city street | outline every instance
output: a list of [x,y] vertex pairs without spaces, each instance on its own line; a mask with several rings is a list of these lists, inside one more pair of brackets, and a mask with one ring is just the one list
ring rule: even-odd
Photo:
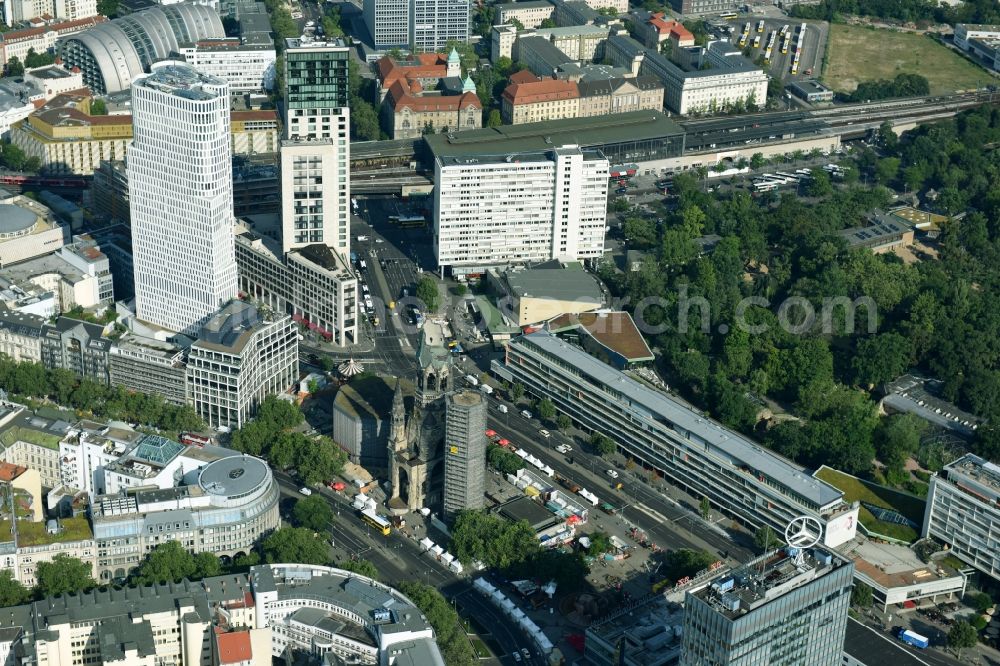
[[[550,438],[544,439],[538,434],[543,425],[536,420],[527,420],[511,406],[506,414],[501,414],[497,408],[500,403],[491,398],[488,425],[519,447],[523,447],[549,465],[559,474],[587,488],[601,499],[623,509],[619,514],[627,524],[636,526],[643,531],[661,548],[670,549],[681,548],[706,549],[719,556],[726,553],[728,559],[741,561],[753,556],[749,543],[737,543],[718,525],[709,525],[693,510],[684,508],[680,502],[685,501],[694,507],[696,502],[662,482],[660,487],[668,494],[653,489],[637,475],[616,466],[583,450],[581,442],[572,440],[553,430]],[[613,489],[612,484],[605,472],[609,467],[617,468],[621,476],[612,483],[621,482],[624,487],[620,491]],[[573,463],[567,462],[567,457],[555,451],[555,447],[565,442],[575,447],[572,453]]]
[[[422,552],[417,541],[394,529],[388,537],[372,533],[370,528],[358,519],[348,496],[324,488],[312,491],[321,494],[334,510],[334,518],[330,525],[334,562],[341,562],[355,557],[368,560],[377,567],[383,581],[389,584],[407,580],[421,581],[439,590],[482,630],[489,632],[487,639],[493,638],[494,648],[499,647],[502,663],[515,663],[509,656],[510,652],[526,647],[535,652],[533,641],[505,617],[500,610],[473,588],[469,579],[456,574]],[[298,482],[286,473],[274,471],[283,496],[301,499]],[[540,660],[521,663],[544,663]]]

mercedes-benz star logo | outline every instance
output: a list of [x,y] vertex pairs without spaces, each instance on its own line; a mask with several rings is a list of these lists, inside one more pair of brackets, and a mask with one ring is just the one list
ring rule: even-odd
[[813,547],[820,541],[823,531],[823,524],[817,519],[810,516],[801,516],[792,520],[787,526],[785,530],[785,541],[789,546],[800,549],[807,549]]

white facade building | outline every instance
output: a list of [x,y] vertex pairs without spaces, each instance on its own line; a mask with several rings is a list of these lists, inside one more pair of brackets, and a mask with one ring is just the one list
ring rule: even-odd
[[366,27],[373,40],[376,49],[403,47],[408,45],[410,2],[406,0],[363,0],[363,15]]
[[97,0],[3,0],[3,22],[9,26],[36,18],[45,16],[65,20],[77,20],[97,16]]
[[[273,656],[280,657],[287,649],[330,652],[341,659],[363,664],[418,664],[422,666],[443,666],[444,662],[434,638],[434,632],[424,616],[409,599],[392,588],[365,577],[329,567],[299,564],[275,564],[251,568],[250,577],[256,609],[256,627],[271,629]],[[349,626],[354,631],[342,631]]]
[[264,234],[264,230],[240,224],[235,228],[236,248],[241,290],[276,310],[290,313],[295,321],[307,326],[337,345],[352,344],[358,340],[358,281],[346,256],[318,243],[285,253],[276,238]]
[[237,274],[232,228],[233,212],[229,93],[227,82],[201,73],[187,65],[167,63],[132,84],[132,99],[134,136],[128,164],[137,318],[173,331],[196,334],[204,322],[237,293]]
[[432,53],[444,49],[447,43],[451,41],[464,43],[468,42],[470,26],[470,0],[410,0],[408,41],[412,49],[419,53]]
[[[658,76],[664,83],[664,106],[679,114],[710,113],[723,110],[729,105],[738,103],[762,105],[766,101],[768,78],[764,71],[742,56],[738,49],[724,41],[713,42],[695,57],[695,69],[686,71],[664,56],[625,35],[611,35],[607,42],[606,53],[612,64],[630,69],[634,75],[644,74]],[[711,66],[706,69],[699,69],[702,62]]]
[[237,39],[216,39],[214,40],[202,40],[195,43],[181,46],[179,52],[188,64],[204,73],[225,80],[233,93],[262,93],[273,86],[276,52],[273,45],[243,44]]
[[298,335],[290,316],[266,314],[249,303],[234,301],[221,310],[207,322],[195,343],[190,347],[187,364],[187,395],[197,414],[213,427],[240,428],[254,415],[266,396],[287,391],[297,380],[298,362]]
[[969,50],[969,41],[975,39],[991,40],[1000,39],[1000,25],[972,24],[956,24],[954,27],[954,45],[964,50]]
[[556,259],[582,260],[602,256],[604,248],[609,162],[599,151],[582,150],[577,146],[564,146],[548,152],[498,156],[459,157],[439,156],[435,164],[435,247],[438,265],[459,274],[474,272],[491,265],[534,262]]
[[995,579],[1000,579],[1000,466],[968,453],[961,458],[947,465],[930,479],[922,533],[922,537],[933,537],[951,546],[951,554]]
[[512,20],[516,20],[526,29],[538,28],[542,22],[553,17],[555,9],[554,5],[546,0],[524,0],[519,2],[511,2],[496,4],[494,23],[498,25],[509,24]]
[[257,457],[236,454],[203,462],[200,466],[178,479],[178,484],[164,489],[145,489],[95,496],[90,511],[97,551],[98,580],[121,579],[140,563],[148,553],[159,545],[176,540],[192,553],[208,552],[228,558],[251,552],[258,539],[279,526],[278,502],[279,492],[278,485],[267,463]]
[[338,187],[341,182],[339,168],[342,163],[342,151],[334,139],[286,140],[281,142],[280,153],[282,196],[282,252],[315,244],[322,244],[344,255],[349,253],[349,218],[346,212],[348,202]]

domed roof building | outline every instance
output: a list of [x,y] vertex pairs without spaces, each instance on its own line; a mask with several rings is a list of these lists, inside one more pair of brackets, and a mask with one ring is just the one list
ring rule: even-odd
[[99,25],[65,39],[58,50],[66,68],[78,67],[83,75],[84,82],[95,94],[111,94],[127,90],[134,78],[149,71],[153,63],[170,57],[183,44],[208,39],[225,37],[225,32],[218,14],[209,6],[185,3],[163,6],[156,6]]

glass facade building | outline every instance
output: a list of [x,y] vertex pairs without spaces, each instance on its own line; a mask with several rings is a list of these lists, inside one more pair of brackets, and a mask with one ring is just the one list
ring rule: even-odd
[[797,559],[793,554],[795,549],[788,548],[770,553],[694,592],[688,592],[685,599],[681,666],[839,666],[842,661],[854,567],[852,563],[826,550],[807,550]]
[[415,52],[431,53],[444,49],[448,42],[468,43],[470,18],[470,0],[410,0],[409,25],[409,42]]

